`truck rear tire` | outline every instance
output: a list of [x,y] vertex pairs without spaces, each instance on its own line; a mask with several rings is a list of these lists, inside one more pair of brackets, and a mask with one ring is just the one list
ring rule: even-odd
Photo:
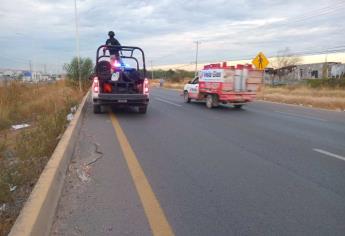
[[101,113],[101,106],[99,105],[93,105],[93,111],[96,115],[97,114]]
[[185,103],[190,103],[191,99],[189,97],[188,91],[184,91],[184,99]]
[[208,96],[207,94],[206,101],[206,107],[210,109],[213,107],[217,107],[219,106],[219,102],[218,97],[217,95],[213,95],[209,94]]
[[147,110],[147,105],[142,105],[144,106],[139,106],[138,109],[139,113],[144,114],[146,114]]
[[234,108],[238,109],[242,108],[242,105],[234,105]]
[[206,100],[206,107],[210,109],[213,107],[213,96],[211,95],[207,95]]
[[218,95],[213,95],[213,107],[218,107],[219,105],[219,100]]

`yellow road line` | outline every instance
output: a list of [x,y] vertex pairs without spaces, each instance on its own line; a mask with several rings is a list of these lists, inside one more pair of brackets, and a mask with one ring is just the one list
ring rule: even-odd
[[130,145],[115,115],[112,112],[111,119],[115,132],[120,144],[121,148],[129,169],[131,175],[138,193],[145,212],[147,218],[154,236],[167,236],[174,235],[173,231],[170,225],[167,220],[165,215],[151,187],[140,164],[137,159],[135,154]]

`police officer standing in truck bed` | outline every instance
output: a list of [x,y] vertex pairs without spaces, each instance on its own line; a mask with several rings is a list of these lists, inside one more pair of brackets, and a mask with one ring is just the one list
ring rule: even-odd
[[[110,38],[106,40],[106,45],[113,46],[121,46],[121,45],[118,40],[114,37],[115,35],[116,34],[112,31],[109,31],[108,35],[109,37]],[[111,48],[110,47],[108,48],[110,56],[115,55],[117,59],[118,57],[119,59],[119,49]],[[105,53],[105,48],[104,51]]]

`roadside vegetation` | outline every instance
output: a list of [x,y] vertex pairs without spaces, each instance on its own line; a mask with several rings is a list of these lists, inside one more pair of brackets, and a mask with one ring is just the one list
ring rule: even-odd
[[[82,71],[83,88],[80,92],[77,81],[78,73],[72,74],[67,70],[67,79],[49,83],[42,83],[32,84],[15,81],[8,82],[0,86],[0,235],[7,235],[9,231],[36,182],[49,159],[64,131],[68,124],[67,115],[76,109],[89,86],[88,78],[92,70],[92,60]],[[18,124],[28,124],[29,127],[16,130],[11,127]],[[64,65],[72,70],[75,66],[72,59],[72,63]]]
[[76,57],[71,60],[71,62],[64,65],[64,69],[66,73],[67,82],[69,86],[76,87],[80,86],[79,85],[79,72],[80,70],[81,83],[82,89],[84,90],[88,89],[91,85],[91,81],[89,79],[90,76],[93,72],[93,63],[91,59],[89,58],[80,58],[80,69],[79,71],[78,68],[78,58]]
[[[181,70],[174,70],[168,69],[170,70],[156,70],[153,72],[154,76],[155,79],[151,79],[150,82],[151,86],[159,86],[160,84],[160,79],[164,80],[163,86],[166,88],[173,89],[178,89],[178,90],[182,89],[184,85],[194,78],[195,72],[191,71]],[[149,70],[148,75],[151,75],[152,71],[151,73]]]
[[[180,83],[186,79],[191,79],[194,77],[195,73],[194,71],[190,71],[182,70],[179,69],[175,70],[170,69],[168,70],[154,70],[153,72],[154,78],[157,78],[162,79],[160,78],[166,79],[167,82],[174,83]],[[152,71],[149,71],[147,72],[148,76],[152,75]]]
[[[345,111],[345,77],[343,78],[332,78],[312,79],[301,81],[297,81],[297,83],[289,84],[287,80],[286,83],[288,84],[275,86],[264,85],[258,94],[258,98],[264,100],[298,105],[312,107],[328,109],[341,111]],[[279,51],[274,64],[275,68],[280,68],[297,65],[301,63],[301,58],[293,55],[287,47],[285,50]]]
[[305,83],[297,85],[287,85],[275,87],[269,86],[264,86],[258,95],[259,99],[277,102],[300,105],[311,107],[321,108],[341,111],[345,111],[345,78],[341,79],[322,79],[316,80],[316,79],[308,81]]

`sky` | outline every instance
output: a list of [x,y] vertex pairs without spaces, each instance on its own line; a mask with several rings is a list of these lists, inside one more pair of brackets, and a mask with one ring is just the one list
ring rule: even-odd
[[[249,59],[253,57],[260,51],[264,52],[268,57],[275,56],[288,48],[289,54],[313,54],[345,51],[345,0],[236,0],[214,0],[210,1],[196,0],[130,0],[77,0],[80,31],[80,53],[82,57],[89,57],[94,60],[96,48],[105,42],[109,30],[113,30],[122,45],[138,46],[144,49],[147,59],[147,63],[155,65],[178,64],[183,65],[195,62],[196,42],[200,40],[198,62],[207,62],[228,60]],[[13,68],[28,69],[30,63],[35,70],[59,71],[64,63],[69,62],[76,53],[74,0],[0,0],[0,68]]]

